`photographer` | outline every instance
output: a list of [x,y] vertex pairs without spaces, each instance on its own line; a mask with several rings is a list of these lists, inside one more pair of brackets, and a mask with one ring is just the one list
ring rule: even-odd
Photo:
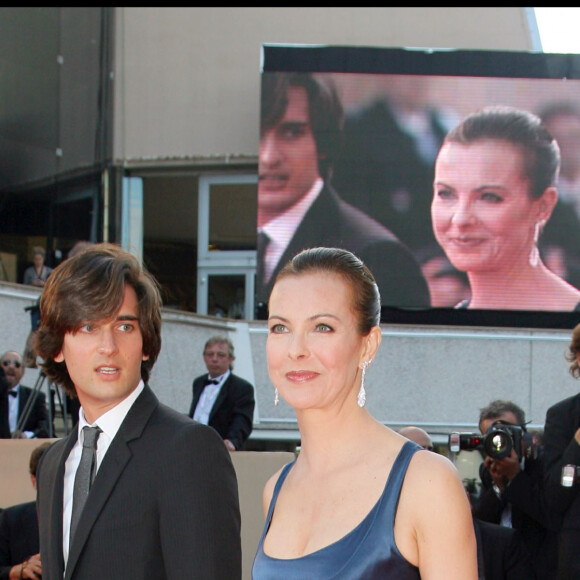
[[[580,453],[580,393],[552,405],[547,411],[544,431],[546,484],[549,507],[562,516],[562,525],[559,537],[558,560],[559,579],[580,579],[580,481],[579,477]],[[580,378],[580,323],[574,329],[566,357],[571,364],[569,370],[573,378]],[[566,465],[576,466],[576,476],[570,487],[562,485],[562,468]]]
[[535,457],[530,435],[520,437],[518,433],[525,433],[525,413],[520,407],[511,401],[496,400],[480,410],[479,429],[483,435],[503,425],[508,427],[502,431],[510,432],[509,425],[521,428],[513,431],[516,444],[508,456],[501,458],[492,458],[488,453],[480,467],[480,476],[482,484],[481,495],[472,508],[474,516],[482,520],[499,524],[520,530],[525,544],[532,557],[537,579],[552,578],[557,565],[557,535],[558,523],[548,509],[545,498],[543,480],[543,459],[541,454]]

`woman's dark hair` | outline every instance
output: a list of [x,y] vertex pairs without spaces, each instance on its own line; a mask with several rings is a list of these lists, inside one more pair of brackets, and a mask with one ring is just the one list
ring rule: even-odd
[[560,166],[560,152],[557,142],[543,125],[541,119],[536,115],[530,112],[506,106],[493,106],[484,108],[467,116],[461,123],[447,134],[444,143],[455,142],[468,145],[480,140],[491,139],[507,141],[517,147],[522,153],[524,165],[524,176],[530,184],[529,191],[530,196],[533,200],[541,197],[547,187],[556,185],[558,178]]
[[362,261],[352,253],[347,250],[336,248],[317,247],[301,251],[284,266],[276,277],[276,283],[283,278],[315,272],[331,272],[339,275],[350,285],[354,299],[353,308],[358,318],[358,329],[362,335],[367,335],[373,326],[377,326],[380,322],[381,302],[378,287],[372,273]]
[[161,348],[161,298],[158,284],[152,276],[144,270],[136,257],[114,244],[96,244],[61,263],[48,278],[43,290],[40,301],[41,320],[36,339],[36,348],[43,361],[43,370],[51,381],[61,385],[71,395],[76,394],[74,385],[68,372],[65,362],[58,363],[54,359],[61,352],[65,334],[69,332],[75,333],[87,322],[108,319],[114,316],[120,308],[124,298],[125,284],[134,288],[137,297],[139,310],[139,322],[143,340],[143,354],[149,357],[141,363],[141,377],[146,383]]
[[281,120],[285,113],[288,105],[288,88],[293,87],[301,87],[305,89],[308,98],[310,127],[316,143],[320,175],[325,179],[329,179],[333,163],[342,147],[342,132],[344,121],[344,110],[335,86],[330,77],[318,74],[314,76],[307,73],[264,73],[262,77],[261,98],[261,131],[264,132],[272,128]]
[[580,353],[580,323],[573,329],[572,338],[568,350],[566,354],[566,358],[571,364],[569,370],[570,374],[575,378],[580,378],[580,366],[578,362],[578,356]]

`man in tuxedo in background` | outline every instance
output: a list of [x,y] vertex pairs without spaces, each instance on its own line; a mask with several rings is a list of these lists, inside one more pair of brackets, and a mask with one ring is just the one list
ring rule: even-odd
[[[0,517],[0,580],[39,578],[42,576],[42,568],[39,550],[39,542],[38,521],[35,500],[5,508]],[[53,442],[47,441],[32,450],[29,462],[29,472],[33,488],[37,490],[36,477],[38,464],[45,451]]]
[[8,416],[9,412],[8,393],[9,386],[2,365],[0,365],[0,438],[6,439],[11,438]]
[[[34,393],[33,389],[25,386],[20,383],[25,371],[22,357],[17,351],[7,351],[0,357],[0,361],[8,384],[8,415],[11,434],[12,438],[46,438],[50,437],[49,425],[50,421],[45,394],[39,391]],[[35,397],[26,420],[17,430],[24,410],[31,396]]]
[[161,297],[158,284],[133,255],[112,244],[95,244],[56,267],[43,289],[40,306],[42,315],[36,343],[48,378],[77,396],[81,405],[78,424],[68,437],[56,441],[44,454],[39,465],[37,499],[43,578],[163,580],[205,578],[241,579],[241,523],[236,475],[230,454],[215,431],[160,403],[148,383],[150,373],[161,349]]
[[208,372],[196,378],[193,382],[193,397],[189,413],[190,418],[214,428],[222,438],[228,450],[233,451],[242,449],[253,428],[253,416],[255,404],[254,388],[248,381],[232,373],[234,357],[234,348],[230,339],[225,336],[213,336],[205,344],[203,355]]
[[261,129],[259,155],[258,214],[258,256],[256,290],[259,318],[264,318],[270,291],[277,274],[283,265],[302,249],[315,246],[340,247],[353,252],[366,263],[376,278],[383,305],[398,307],[429,307],[430,301],[428,286],[417,261],[409,249],[389,230],[366,214],[345,202],[330,185],[333,162],[340,149],[344,111],[334,85],[324,76],[299,73],[265,73],[262,77]]

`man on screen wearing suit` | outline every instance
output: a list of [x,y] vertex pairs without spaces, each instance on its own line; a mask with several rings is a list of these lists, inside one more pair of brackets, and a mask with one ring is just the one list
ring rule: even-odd
[[166,580],[202,578],[241,578],[241,525],[236,475],[229,452],[215,431],[160,403],[147,382],[161,347],[161,298],[158,285],[133,255],[112,244],[96,244],[55,267],[43,290],[40,306],[43,315],[36,342],[46,375],[80,400],[78,427],[67,437],[52,444],[39,463],[37,499],[43,578]]
[[196,378],[193,383],[193,397],[189,413],[190,417],[197,421],[208,425],[216,430],[222,438],[228,450],[233,451],[240,450],[252,431],[255,402],[253,386],[246,380],[232,373],[234,357],[234,347],[230,339],[225,336],[213,336],[205,344],[203,355],[208,374],[204,374]]
[[[0,358],[0,362],[2,366],[9,386],[8,413],[10,429],[13,438],[46,438],[50,437],[49,426],[49,415],[47,407],[45,394],[39,391],[35,393],[33,389],[25,386],[20,383],[25,371],[22,357],[17,351],[7,351]],[[25,409],[31,396],[35,396],[34,401],[30,406],[26,420],[17,430]]]
[[430,303],[428,286],[418,263],[408,248],[389,230],[367,215],[345,202],[329,184],[333,160],[339,151],[344,110],[334,86],[324,77],[298,73],[264,73],[262,80],[261,131],[259,155],[258,216],[258,258],[256,288],[259,316],[265,308],[274,280],[281,267],[299,251],[312,246],[340,247],[352,251],[368,265],[377,280],[383,305],[398,307],[428,307]]

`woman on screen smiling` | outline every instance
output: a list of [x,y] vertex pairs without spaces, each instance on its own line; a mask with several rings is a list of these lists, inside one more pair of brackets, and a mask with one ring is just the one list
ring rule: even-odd
[[556,183],[560,164],[559,146],[534,114],[509,107],[487,107],[467,117],[447,135],[438,155],[435,166],[434,193],[431,209],[434,232],[437,240],[454,266],[468,275],[472,298],[456,306],[460,308],[554,311],[580,310],[580,291],[549,270],[543,262],[538,249],[538,239],[557,201]]

